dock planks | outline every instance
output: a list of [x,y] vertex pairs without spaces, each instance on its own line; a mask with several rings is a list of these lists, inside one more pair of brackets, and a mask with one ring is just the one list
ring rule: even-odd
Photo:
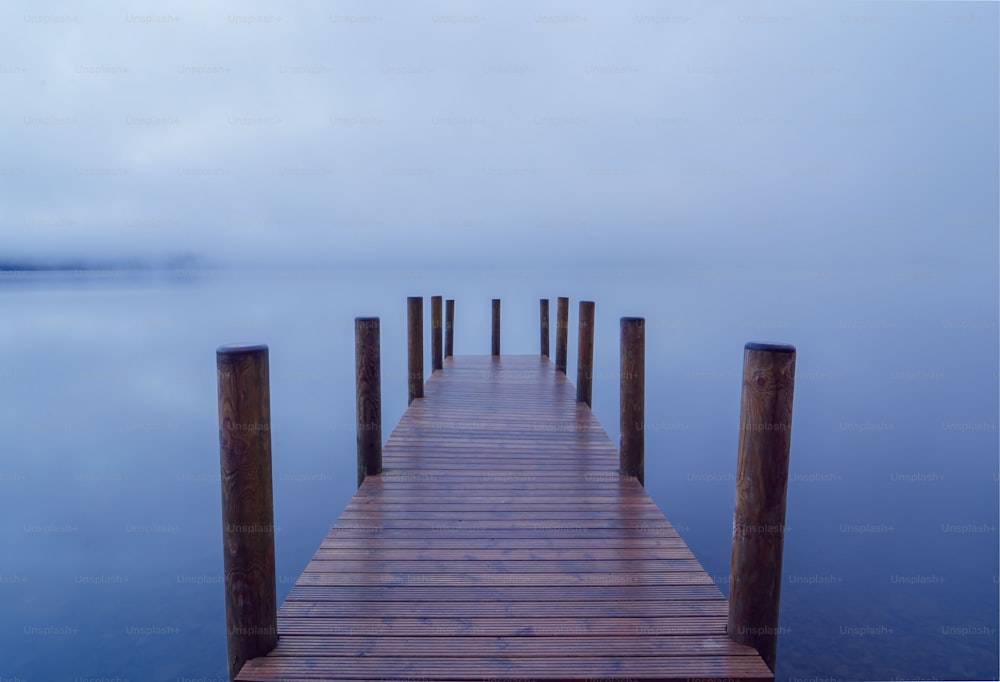
[[544,357],[537,356],[451,357],[425,384],[424,397],[413,401],[384,447],[382,475],[368,476],[294,586],[278,613],[279,643],[269,655],[249,660],[237,678],[244,681],[353,680],[774,680],[756,650],[733,642],[726,636],[727,602],[677,533],[635,479],[618,475],[618,452],[586,404],[577,403],[575,387]]

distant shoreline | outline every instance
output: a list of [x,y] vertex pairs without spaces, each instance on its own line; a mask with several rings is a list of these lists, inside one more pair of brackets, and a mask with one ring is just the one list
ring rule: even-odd
[[0,261],[0,272],[78,272],[119,271],[123,272],[134,271],[156,271],[199,270],[207,268],[206,264],[191,256],[178,256],[164,259],[160,261],[122,260],[101,261],[77,259],[53,260],[49,261],[37,260],[20,260]]

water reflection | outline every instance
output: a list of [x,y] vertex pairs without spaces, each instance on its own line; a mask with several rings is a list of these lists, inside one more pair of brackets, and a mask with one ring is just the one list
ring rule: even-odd
[[[767,307],[743,300],[728,279],[691,273],[603,277],[596,292],[589,273],[528,274],[509,285],[504,277],[387,273],[361,297],[352,275],[259,273],[182,279],[23,277],[0,282],[5,323],[0,330],[0,427],[5,435],[0,467],[0,531],[6,550],[0,557],[0,676],[58,680],[97,676],[165,679],[225,674],[214,348],[226,342],[266,342],[270,347],[278,599],[285,595],[355,490],[353,318],[358,315],[382,316],[383,431],[387,438],[406,406],[405,295],[442,293],[456,299],[455,353],[489,353],[490,298],[504,298],[504,352],[537,353],[538,297],[581,294],[596,301],[594,411],[614,443],[618,443],[618,317],[647,317],[646,487],[722,590],[727,593],[742,353],[745,341],[794,343],[798,358],[782,609],[779,678],[997,677],[997,294],[990,277],[898,281],[900,276],[801,278],[789,287],[786,274],[762,275],[757,285],[774,292]],[[571,332],[568,374],[575,377],[575,334]]]

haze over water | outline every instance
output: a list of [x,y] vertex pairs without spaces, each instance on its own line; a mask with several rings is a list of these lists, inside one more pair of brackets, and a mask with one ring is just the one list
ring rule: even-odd
[[[245,341],[270,345],[279,600],[283,598],[354,490],[353,317],[381,316],[385,437],[405,409],[405,296],[438,294],[457,299],[456,353],[489,353],[490,298],[503,298],[503,352],[537,353],[538,297],[571,296],[571,326],[581,299],[596,301],[594,412],[617,443],[618,318],[647,317],[647,489],[725,593],[728,579],[743,344],[749,341],[794,344],[798,354],[777,679],[994,679],[998,671],[998,191],[1000,14],[996,3],[855,3],[815,7],[789,3],[525,2],[302,2],[240,1],[140,9],[127,2],[11,4],[0,9],[0,363],[0,680],[213,678],[225,673],[214,350],[221,344]],[[167,266],[167,270],[10,273],[9,267]],[[570,333],[570,378],[576,361],[575,333]]]
[[[986,679],[997,675],[996,382],[995,294],[973,275],[952,283],[968,293],[931,306],[891,302],[888,287],[845,277],[811,282],[764,275],[752,287],[769,291],[779,315],[764,315],[715,273],[586,272],[376,272],[252,272],[173,277],[152,274],[98,278],[35,275],[4,278],[0,295],[8,322],[0,335],[4,446],[0,532],[8,549],[0,563],[0,639],[9,655],[0,674],[34,680],[119,675],[137,679],[173,679],[226,672],[214,348],[228,342],[263,342],[270,347],[278,590],[283,598],[354,491],[353,317],[374,314],[382,318],[384,437],[405,409],[405,295],[456,297],[456,354],[489,353],[490,297],[503,297],[503,353],[537,353],[537,294],[581,293],[596,301],[594,411],[617,443],[618,317],[639,314],[647,318],[647,489],[722,589],[727,592],[743,343],[751,341],[793,342],[798,350],[778,677]],[[915,303],[942,289],[941,281],[909,282]],[[575,326],[570,336],[570,375],[576,363]],[[578,298],[572,297],[570,325],[575,325]]]

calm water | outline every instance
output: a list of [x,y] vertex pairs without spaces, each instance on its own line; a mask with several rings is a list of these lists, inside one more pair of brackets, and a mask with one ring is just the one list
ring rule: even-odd
[[0,465],[0,680],[78,680],[105,677],[137,680],[224,679],[226,670],[214,350],[219,344],[246,341],[270,345],[278,594],[281,601],[354,490],[353,317],[368,314],[382,317],[384,424],[386,438],[405,408],[405,296],[441,294],[456,299],[456,354],[489,352],[489,298],[503,297],[503,352],[537,353],[537,299],[571,296],[570,369],[574,375],[577,300],[595,299],[597,315],[594,411],[617,443],[617,318],[627,314],[647,317],[647,488],[725,592],[727,587],[743,343],[750,341],[793,343],[799,349],[777,679],[995,679],[998,675],[998,311],[997,276],[926,271],[765,273],[730,271],[655,274],[640,272],[304,272],[86,277],[40,275],[0,278],[0,427],[4,433]]

